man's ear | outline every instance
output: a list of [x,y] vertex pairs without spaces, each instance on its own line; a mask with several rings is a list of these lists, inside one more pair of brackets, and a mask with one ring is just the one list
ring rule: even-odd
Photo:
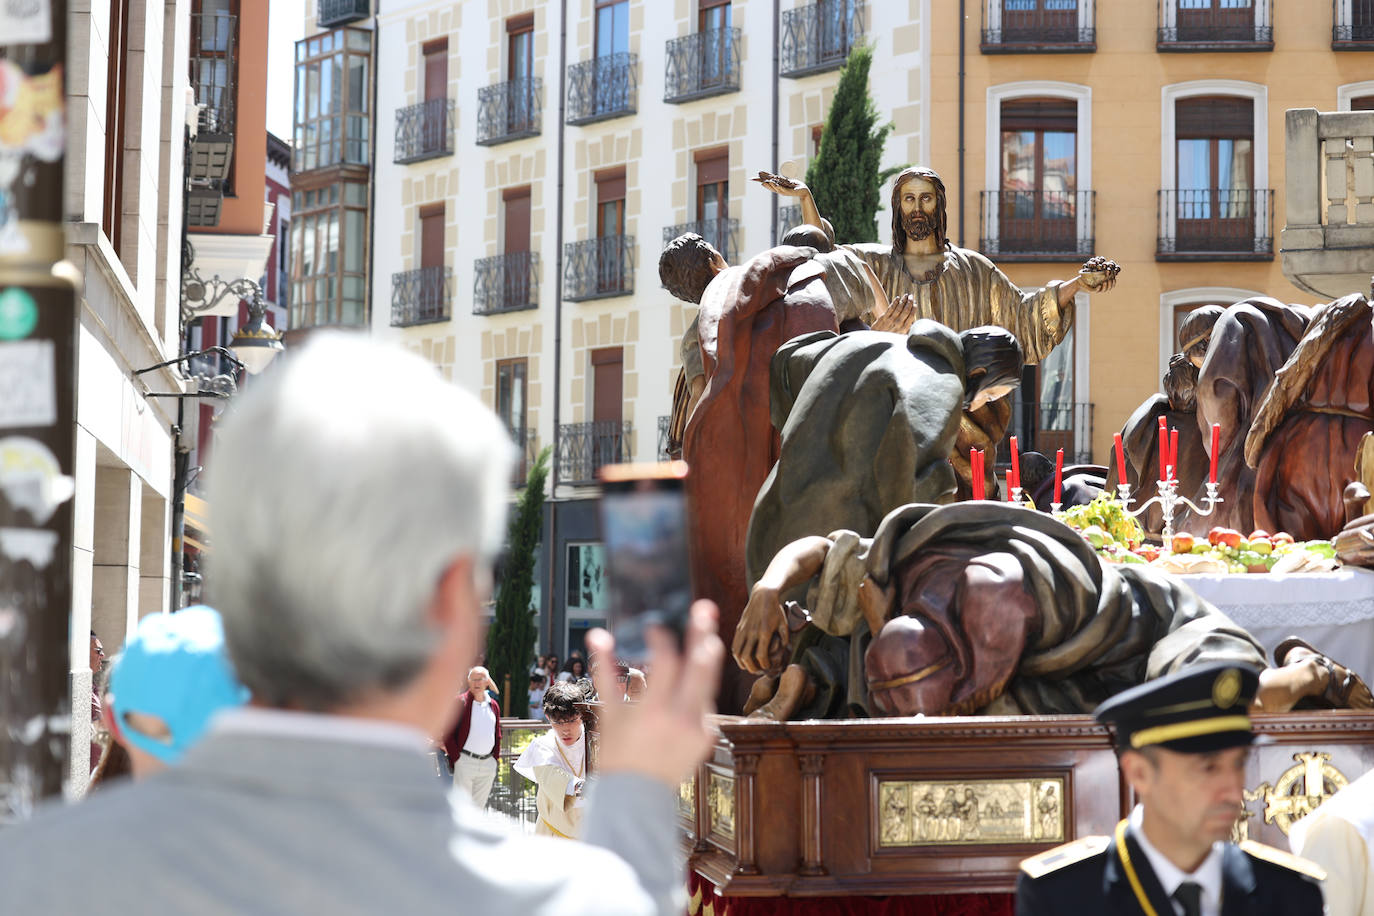
[[459,556],[454,559],[441,575],[429,608],[430,623],[437,628],[444,628],[453,624],[461,614],[476,615],[481,598],[479,592],[480,574],[470,556]]
[[1144,754],[1134,751],[1127,751],[1120,754],[1119,763],[1122,774],[1131,788],[1139,795],[1142,786],[1148,787],[1153,775],[1151,764]]

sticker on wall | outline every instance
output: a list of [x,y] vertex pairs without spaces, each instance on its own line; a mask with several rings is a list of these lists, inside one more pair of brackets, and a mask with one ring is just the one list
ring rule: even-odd
[[[58,64],[45,73],[29,75],[18,65],[8,59],[0,59],[0,254],[20,254],[28,251],[28,243],[18,226],[18,215],[14,203],[14,191],[23,174],[24,157],[31,156],[46,163],[61,160],[65,147],[65,126],[62,66]],[[31,5],[35,0],[0,0],[0,35],[11,41],[4,10]],[[36,0],[43,8],[42,19],[47,22],[46,0]]]
[[47,340],[7,341],[0,340],[0,429],[28,427],[50,427],[57,422],[55,355],[55,343]]
[[57,458],[47,446],[35,439],[21,436],[0,437],[0,491],[13,511],[27,511],[37,526],[46,525],[58,507],[74,495],[75,487],[73,478],[63,474]]
[[51,11],[49,0],[0,0],[0,35],[4,35],[7,43],[18,43],[41,44],[52,40]]
[[29,336],[36,327],[38,319],[38,307],[33,297],[27,290],[17,287],[0,290],[0,341],[18,340]]

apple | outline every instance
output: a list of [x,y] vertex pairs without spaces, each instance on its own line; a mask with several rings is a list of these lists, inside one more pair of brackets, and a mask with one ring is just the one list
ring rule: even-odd
[[1175,534],[1172,541],[1172,551],[1175,553],[1187,553],[1191,552],[1195,542],[1192,534],[1184,532],[1184,533]]
[[1239,532],[1233,529],[1227,528],[1213,529],[1217,539],[1212,543],[1223,545],[1233,549],[1239,549],[1243,539]]
[[1272,540],[1265,535],[1260,537],[1252,537],[1250,540],[1250,549],[1256,554],[1263,556],[1267,556],[1272,554],[1274,545]]
[[1211,528],[1208,534],[1208,540],[1211,545],[1216,546],[1220,541],[1220,536],[1226,529],[1219,526]]
[[1281,531],[1271,536],[1271,540],[1274,545],[1285,544],[1291,544],[1295,542],[1295,538],[1290,534],[1286,532]]
[[1253,540],[1260,537],[1269,538],[1270,536],[1269,532],[1262,529],[1256,529],[1249,535],[1249,540]]

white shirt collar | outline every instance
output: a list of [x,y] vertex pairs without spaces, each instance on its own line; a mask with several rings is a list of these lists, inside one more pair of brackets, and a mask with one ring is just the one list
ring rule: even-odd
[[1173,892],[1185,881],[1192,881],[1201,887],[1201,908],[1203,916],[1213,916],[1220,913],[1223,876],[1222,869],[1223,843],[1213,843],[1211,850],[1201,864],[1191,873],[1185,872],[1174,864],[1150,843],[1143,830],[1143,806],[1137,805],[1131,812],[1128,823],[1128,829],[1145,854],[1151,869],[1165,893],[1172,900]]
[[248,706],[224,710],[215,716],[210,727],[211,733],[259,735],[333,741],[397,748],[425,753],[432,743],[423,732],[411,726],[392,721],[341,716]]

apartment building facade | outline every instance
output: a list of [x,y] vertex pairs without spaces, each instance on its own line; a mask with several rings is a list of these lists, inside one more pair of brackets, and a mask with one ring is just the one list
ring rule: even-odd
[[790,159],[801,170],[813,154],[841,64],[855,40],[874,41],[873,96],[895,123],[883,164],[896,166],[925,159],[929,148],[926,53],[930,0],[792,2],[691,0],[569,0],[560,3],[467,1],[388,4],[377,17],[377,153],[371,325],[376,333],[398,336],[501,414],[523,454],[516,483],[542,447],[553,447],[554,481],[539,575],[543,646],[563,653],[604,617],[605,601],[593,486],[599,466],[612,461],[657,459],[663,447],[682,338],[696,311],[660,289],[656,261],[665,241],[685,231],[699,231],[735,263],[771,245],[797,218],[747,178]]
[[[1027,371],[1013,423],[1023,443],[1104,461],[1114,433],[1146,396],[1158,390],[1183,314],[1204,303],[1225,305],[1259,293],[1286,302],[1313,302],[1314,296],[1288,283],[1276,258],[1275,231],[1285,226],[1284,113],[1288,108],[1359,109],[1374,103],[1374,4],[1361,0],[1316,4],[1271,0],[1177,0],[1124,4],[1077,0],[970,0],[935,6],[932,114],[940,129],[933,139],[931,163],[951,182],[951,229],[957,243],[982,249],[1024,288],[1069,276],[1090,253],[1111,257],[1124,267],[1115,291],[1080,302],[1074,335],[1050,360]],[[955,7],[970,14],[962,31]]]

